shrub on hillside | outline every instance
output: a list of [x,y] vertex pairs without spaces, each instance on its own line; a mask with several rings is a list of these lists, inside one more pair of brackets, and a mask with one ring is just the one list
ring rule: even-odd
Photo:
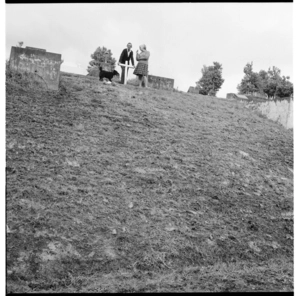
[[115,68],[116,60],[116,59],[112,57],[112,53],[110,49],[108,49],[105,47],[101,47],[99,46],[94,52],[91,56],[92,60],[89,63],[87,70],[88,72],[93,71],[94,67],[98,67],[104,63],[105,62],[110,65],[113,70]]
[[100,71],[98,66],[93,66],[95,67],[91,67],[87,75],[89,76],[98,77],[99,77],[99,75]]
[[293,83],[289,81],[290,77],[288,76],[281,76],[281,70],[274,66],[267,71],[263,70],[257,73],[253,71],[253,62],[245,64],[247,65],[244,68],[244,76],[241,82],[237,87],[240,94],[252,95],[261,97],[263,100],[266,96],[268,99],[285,98],[287,97],[290,98],[293,96]]
[[213,66],[206,66],[204,65],[201,71],[202,73],[202,77],[196,83],[196,88],[199,89],[199,93],[203,95],[207,95],[215,97],[217,92],[220,90],[225,80],[222,77],[222,71],[223,69],[221,64],[217,62],[213,62]]

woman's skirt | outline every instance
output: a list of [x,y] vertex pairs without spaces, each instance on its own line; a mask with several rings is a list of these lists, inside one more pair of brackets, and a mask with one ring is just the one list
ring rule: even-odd
[[133,74],[137,75],[141,75],[146,76],[148,75],[148,64],[141,63],[139,62],[136,67],[133,73]]

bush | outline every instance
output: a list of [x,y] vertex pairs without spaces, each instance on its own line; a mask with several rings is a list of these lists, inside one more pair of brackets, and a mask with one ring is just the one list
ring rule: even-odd
[[89,76],[98,77],[99,77],[99,75],[100,71],[98,66],[93,66],[95,67],[92,67],[89,71],[87,75]]

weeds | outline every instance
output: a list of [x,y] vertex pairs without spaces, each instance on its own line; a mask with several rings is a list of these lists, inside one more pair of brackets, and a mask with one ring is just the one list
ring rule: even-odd
[[6,72],[5,70],[6,78],[6,85],[12,85],[10,86],[20,87],[24,89],[32,88],[34,89],[38,88],[47,90],[48,88],[46,81],[39,75],[35,73],[27,72],[21,72],[11,69],[9,62],[10,61],[6,61]]

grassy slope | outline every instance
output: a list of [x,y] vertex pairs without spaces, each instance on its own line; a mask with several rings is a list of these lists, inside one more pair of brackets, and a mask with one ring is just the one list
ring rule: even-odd
[[10,231],[7,235],[7,290],[15,292],[79,292],[240,291],[293,291],[293,172],[293,134],[277,124],[244,107],[242,103],[187,94],[155,90],[139,90],[133,86],[105,85],[95,79],[63,75],[60,93],[23,88],[8,83],[6,103],[7,159],[7,224]]

